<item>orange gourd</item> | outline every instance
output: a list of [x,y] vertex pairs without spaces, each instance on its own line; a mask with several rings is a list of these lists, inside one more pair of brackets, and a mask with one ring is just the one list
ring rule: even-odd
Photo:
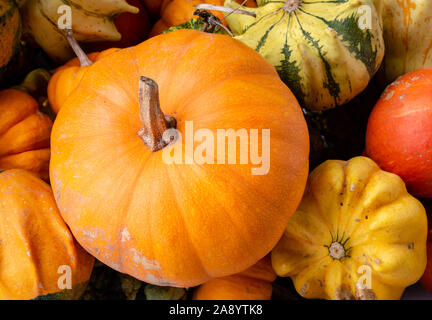
[[[161,34],[166,30],[173,26],[176,26],[185,22],[189,20],[193,17],[193,13],[196,9],[195,6],[199,4],[209,4],[223,6],[224,4],[224,0],[169,0],[164,2],[161,8],[161,18],[156,23],[153,27],[150,33],[150,37]],[[256,4],[254,0],[247,0],[244,6],[251,7],[256,7]],[[213,14],[223,21],[224,15],[220,12],[212,11]],[[239,3],[243,3],[243,0],[235,0]]]
[[42,179],[47,180],[49,176],[50,142],[50,135],[52,122],[47,115],[40,112],[38,103],[33,97],[26,93],[15,89],[0,90],[0,170],[13,169],[26,169],[36,174]]
[[[299,105],[292,93],[281,81],[275,69],[260,55],[252,49],[230,37],[191,30],[179,30],[152,38],[137,46],[117,51],[89,67],[77,88],[59,112],[53,129],[50,177],[61,214],[82,246],[101,261],[114,269],[151,284],[187,287],[199,285],[214,277],[223,277],[247,269],[268,253],[277,242],[301,198],[307,180],[309,143],[307,127]],[[186,148],[186,121],[192,121],[194,134],[200,129],[216,138],[217,129],[232,129],[227,138],[235,138],[235,129],[258,129],[257,140],[263,141],[262,129],[270,129],[272,146],[268,150],[268,173],[252,174],[251,169],[260,167],[251,163],[241,164],[237,152],[231,148],[219,158],[209,152],[205,162],[177,159],[173,164],[167,159],[174,150],[190,155]],[[174,126],[180,136],[173,142],[162,132]],[[193,148],[199,157],[199,149],[195,141]],[[164,117],[158,102],[164,113],[176,117]],[[158,84],[160,101],[154,81]]]
[[250,268],[240,273],[225,277],[212,279],[195,289],[193,295],[193,300],[270,300],[272,293],[272,282],[276,279],[276,275],[271,265],[270,256],[266,256]]
[[[161,12],[161,17],[155,24],[150,32],[150,37],[158,35],[169,29],[170,27],[178,25],[183,23],[191,19],[195,10],[196,10],[194,6],[199,4],[206,3],[216,5],[223,5],[223,0],[172,0],[167,4]],[[223,14],[219,12],[211,12],[220,19],[223,19]]]
[[77,56],[76,58],[72,59],[61,67],[57,68],[50,80],[48,86],[48,97],[49,103],[53,111],[57,114],[61,107],[71,93],[78,85],[87,69],[88,66],[113,52],[117,51],[117,48],[113,48],[100,52],[95,52],[91,53],[87,56],[78,45],[71,33],[67,33],[68,40]]
[[51,187],[31,173],[24,170],[14,169],[0,173],[0,218],[2,222],[0,229],[0,300],[49,299],[77,299],[83,292],[90,277],[93,266],[94,259],[79,246],[61,217],[55,203]]

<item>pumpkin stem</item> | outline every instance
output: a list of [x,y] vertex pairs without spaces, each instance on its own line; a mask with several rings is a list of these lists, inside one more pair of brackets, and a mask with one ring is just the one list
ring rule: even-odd
[[235,9],[227,7],[215,5],[207,4],[199,4],[195,6],[197,10],[198,9],[209,10],[215,11],[226,12],[231,14],[233,13],[238,14],[242,14],[251,16],[255,18],[256,18],[256,14],[253,12],[248,11],[239,9],[240,8]]
[[329,247],[329,255],[334,259],[339,260],[345,257],[346,256],[346,252],[345,249],[341,243],[337,242],[333,242]]
[[177,123],[175,118],[164,114],[160,108],[158,86],[155,81],[147,77],[141,76],[139,82],[139,104],[140,118],[144,127],[139,130],[138,134],[146,145],[147,145],[151,152],[154,152],[162,149],[173,141],[172,137],[167,137],[163,134],[167,129],[176,128]]
[[80,62],[81,67],[92,65],[93,63],[88,57],[82,49],[74,37],[72,29],[67,29],[66,32],[66,37],[71,47],[75,54],[78,58]]

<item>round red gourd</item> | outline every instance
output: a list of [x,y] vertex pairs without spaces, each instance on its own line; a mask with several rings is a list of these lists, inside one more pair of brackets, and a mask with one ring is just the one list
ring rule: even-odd
[[[281,82],[275,69],[261,56],[252,49],[230,37],[191,30],[180,30],[152,38],[137,46],[115,52],[88,67],[79,85],[59,112],[53,128],[50,170],[51,181],[61,213],[81,245],[98,259],[114,269],[151,284],[187,287],[198,285],[214,277],[222,277],[245,270],[267,254],[276,244],[302,196],[307,179],[309,142],[306,124],[298,103],[289,89]],[[271,129],[270,170],[265,175],[253,175],[250,170],[258,166],[251,164],[227,164],[198,164],[165,164],[162,150],[148,148],[154,139],[145,133],[149,126],[164,121],[152,111],[158,104],[153,98],[145,105],[138,96],[141,75],[153,79],[158,84],[161,110],[177,119],[177,128],[185,138],[185,121],[193,121],[194,130],[209,129],[216,138],[216,129]],[[148,119],[144,110],[151,113]],[[228,150],[225,159],[233,152]]]
[[387,88],[374,108],[369,119],[366,137],[366,152],[383,170],[392,172],[400,176],[406,182],[409,192],[416,196],[428,198],[432,196],[432,68],[418,70],[407,74],[399,78]]

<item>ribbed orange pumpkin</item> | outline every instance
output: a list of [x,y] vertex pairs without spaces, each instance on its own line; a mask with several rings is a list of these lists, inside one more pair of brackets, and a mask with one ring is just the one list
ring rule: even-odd
[[78,56],[57,69],[51,78],[48,85],[48,97],[51,108],[57,114],[61,107],[72,92],[78,85],[87,69],[91,64],[119,49],[115,48],[108,49],[104,51],[91,53],[87,56],[78,45],[72,35],[68,33],[69,40],[72,41],[72,48]]
[[382,169],[399,175],[407,185],[409,192],[415,196],[427,198],[432,198],[432,68],[416,70],[401,77],[388,86],[373,109],[368,121],[366,136],[366,152]]
[[[214,277],[222,277],[245,270],[267,254],[276,244],[300,200],[307,180],[309,143],[306,123],[298,103],[289,89],[282,83],[273,67],[260,55],[242,43],[226,36],[205,33],[194,30],[180,30],[152,38],[137,46],[115,52],[89,67],[80,84],[59,112],[53,130],[50,175],[57,202],[62,215],[81,245],[110,267],[149,283],[182,287],[196,286]],[[166,161],[166,149],[159,150],[163,141],[160,134],[175,121],[164,118],[158,106],[156,90],[153,82],[153,95],[138,96],[141,75],[153,79],[159,84],[161,109],[176,118],[178,132],[185,137],[185,121],[193,121],[194,133],[201,129],[216,137],[218,129],[233,129],[227,136],[235,139],[235,130],[257,129],[257,140],[262,141],[264,128],[271,131],[271,148],[267,149],[269,165],[267,174],[253,175],[251,169],[260,165],[240,163],[238,152],[229,148],[221,160],[208,151],[212,161],[186,163],[191,157],[171,164]],[[167,150],[180,149],[183,155],[188,154],[183,139],[178,139]],[[195,154],[199,153],[198,142],[192,142]],[[265,142],[257,144],[259,148],[270,146]],[[228,164],[227,158],[234,158],[234,164]],[[193,137],[186,137],[189,146]]]
[[1,221],[0,234],[0,299],[16,300],[29,299],[76,299],[82,294],[90,277],[93,266],[94,259],[78,245],[60,215],[55,203],[51,187],[30,172],[19,170],[8,170],[0,173],[0,217]]
[[212,279],[195,289],[193,295],[193,300],[270,300],[272,293],[272,282],[276,279],[276,275],[271,265],[270,256],[266,256],[250,268],[240,273],[225,277]]
[[33,97],[21,91],[13,89],[0,90],[0,170],[13,169],[25,169],[31,171],[36,174],[42,179],[47,180],[49,176],[50,144],[50,137],[52,122],[48,116],[40,112],[38,103]]

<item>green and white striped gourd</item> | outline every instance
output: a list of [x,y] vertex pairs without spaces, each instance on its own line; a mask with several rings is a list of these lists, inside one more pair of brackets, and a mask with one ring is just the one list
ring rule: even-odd
[[226,20],[236,38],[262,54],[277,70],[281,78],[293,92],[303,107],[318,110],[323,110],[344,104],[364,90],[382,62],[384,54],[384,43],[381,23],[372,0],[257,0],[258,8],[242,7],[233,0],[225,0],[225,7],[238,8],[255,13],[256,17],[239,14],[226,14]]

